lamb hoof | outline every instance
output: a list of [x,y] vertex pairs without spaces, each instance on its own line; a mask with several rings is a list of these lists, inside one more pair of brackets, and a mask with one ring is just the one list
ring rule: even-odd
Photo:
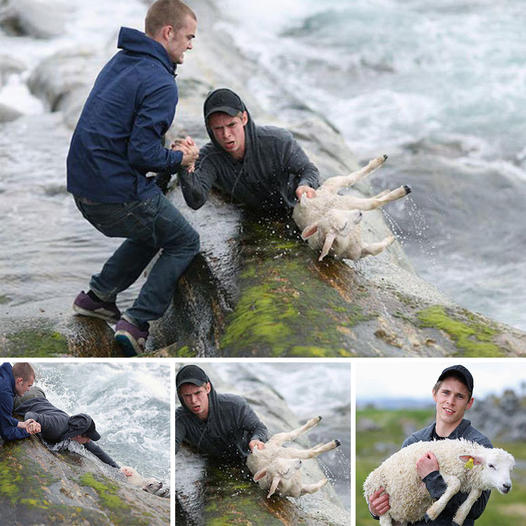
[[431,522],[432,519],[429,517],[427,513],[426,513],[424,517],[425,522],[428,523],[426,522]]
[[412,192],[411,188],[407,185],[403,185],[404,190],[406,191],[406,195]]
[[384,161],[387,160],[388,156],[387,154],[383,154],[383,157]]
[[335,447],[339,447],[341,444],[341,442],[337,439],[334,440],[335,444]]

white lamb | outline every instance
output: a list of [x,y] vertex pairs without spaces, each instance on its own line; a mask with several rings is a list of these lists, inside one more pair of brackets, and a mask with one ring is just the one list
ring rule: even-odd
[[[468,493],[468,497],[457,510],[453,520],[454,525],[462,526],[470,510],[483,491],[495,488],[502,494],[508,493],[512,486],[510,474],[515,462],[513,457],[506,451],[496,448],[487,448],[477,443],[462,439],[431,441],[433,442],[417,442],[402,449],[387,459],[368,476],[364,484],[364,494],[366,499],[382,486],[389,496],[390,510],[380,517],[380,526],[391,526],[393,520],[398,521],[403,525],[425,519],[435,520],[452,497],[458,492]],[[435,503],[417,473],[416,462],[429,451],[433,451],[438,461],[440,472],[447,485],[446,491]]]
[[334,449],[341,444],[337,439],[325,444],[320,444],[309,449],[302,449],[281,447],[283,443],[295,440],[301,434],[307,431],[319,423],[322,417],[317,417],[308,421],[305,425],[293,431],[275,434],[266,442],[264,449],[254,449],[253,453],[248,456],[246,464],[253,475],[253,479],[265,490],[269,490],[267,498],[271,497],[276,491],[282,496],[299,497],[304,494],[316,492],[327,483],[326,477],[313,484],[303,484],[300,470],[302,463],[301,459],[313,458],[324,452]]
[[359,224],[362,218],[362,210],[371,210],[380,207],[389,202],[405,196],[412,191],[406,184],[391,191],[384,191],[377,195],[369,198],[362,198],[351,195],[339,195],[338,191],[353,184],[383,164],[388,157],[385,155],[372,160],[364,168],[345,176],[337,176],[327,179],[316,191],[316,197],[310,198],[303,195],[300,201],[294,208],[293,219],[302,231],[302,238],[307,239],[311,248],[315,250],[321,249],[320,261],[332,250],[337,257],[355,260],[371,255],[377,255],[394,241],[394,237],[390,236],[377,243],[366,244],[362,242]]

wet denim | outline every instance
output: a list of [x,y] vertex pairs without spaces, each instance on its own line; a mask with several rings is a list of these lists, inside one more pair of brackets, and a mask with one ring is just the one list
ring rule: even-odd
[[178,210],[160,192],[147,200],[124,203],[94,203],[83,199],[75,198],[77,206],[85,218],[97,229],[108,237],[121,237],[126,239],[104,265],[100,273],[93,275],[89,287],[101,300],[110,302],[115,300],[118,294],[132,285],[160,250],[160,255],[150,271],[146,281],[132,307],[125,312],[126,317],[140,326],[147,322],[160,318],[168,307],[173,296],[177,281],[199,250],[199,236]]

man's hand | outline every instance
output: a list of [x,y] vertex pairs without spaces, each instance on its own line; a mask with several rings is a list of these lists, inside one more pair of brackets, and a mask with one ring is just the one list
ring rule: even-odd
[[264,449],[265,447],[265,445],[262,441],[258,440],[251,440],[248,445],[250,450],[253,451],[254,449],[255,448],[260,449]]
[[316,196],[316,191],[312,188],[311,187],[306,185],[301,185],[303,186],[298,186],[296,190],[296,196],[299,201],[304,193],[305,194],[307,198],[312,198]]
[[429,474],[434,471],[439,471],[439,466],[438,461],[436,457],[433,452],[429,451],[417,461],[416,465],[417,473],[422,480]]
[[384,487],[381,487],[371,495],[370,495],[368,499],[369,509],[371,513],[375,516],[380,516],[384,514],[390,509],[389,500],[389,495],[385,491]]
[[32,435],[41,432],[41,428],[40,424],[33,419],[29,419],[23,422],[19,422],[18,427],[22,428],[23,429],[28,433]]
[[199,150],[191,137],[189,135],[183,139],[176,139],[171,145],[171,149],[183,152],[183,158],[181,164],[183,166],[190,172],[194,172],[194,165],[199,155]]

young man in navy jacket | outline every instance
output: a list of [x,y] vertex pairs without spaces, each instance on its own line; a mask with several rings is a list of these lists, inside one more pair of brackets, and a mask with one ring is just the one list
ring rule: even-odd
[[[132,356],[143,351],[148,334],[148,322],[160,318],[169,305],[178,279],[199,250],[199,237],[183,216],[163,195],[148,172],[176,172],[180,166],[192,166],[198,155],[198,150],[190,140],[171,149],[164,148],[162,141],[173,120],[179,93],[174,78],[177,65],[183,62],[185,52],[191,49],[197,26],[196,16],[188,6],[178,0],[156,0],[147,12],[145,23],[145,33],[125,27],[121,28],[118,41],[119,52],[107,63],[98,76],[83,109],[72,138],[67,160],[67,189],[74,195],[77,206],[87,220],[106,236],[127,238],[106,262],[100,272],[92,276],[88,293],[81,292],[74,301],[73,309],[80,314],[101,318],[116,324],[115,337],[126,355]],[[160,256],[153,266],[135,302],[122,315],[116,305],[117,295],[134,283],[150,262],[161,251]]]
[[22,422],[13,417],[13,411],[15,396],[21,396],[29,390],[35,379],[35,374],[33,369],[29,363],[24,363],[20,362],[13,365],[9,363],[3,363],[0,367],[0,435],[2,439],[10,441],[27,438],[32,434],[37,433],[41,431],[40,425],[33,419],[28,419]]

